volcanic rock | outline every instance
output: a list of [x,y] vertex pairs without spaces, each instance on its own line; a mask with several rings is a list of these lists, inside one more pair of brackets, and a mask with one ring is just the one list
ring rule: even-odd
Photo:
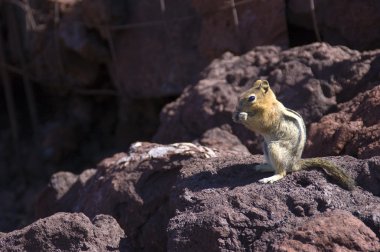
[[153,140],[162,143],[168,143],[180,141],[192,141],[201,137],[207,130],[227,124],[232,124],[232,131],[251,152],[260,152],[260,145],[258,139],[241,125],[233,124],[231,117],[237,103],[237,96],[250,87],[256,79],[267,79],[271,85],[278,98],[285,106],[297,111],[302,115],[307,125],[312,122],[316,122],[326,114],[335,109],[339,102],[349,100],[357,95],[378,85],[378,75],[380,67],[380,51],[360,52],[352,50],[342,46],[333,47],[324,43],[315,43],[310,45],[284,50],[274,46],[259,47],[241,56],[235,56],[230,53],[225,53],[220,59],[214,60],[204,72],[203,77],[196,85],[187,87],[178,99],[164,107],[161,113],[161,124]]
[[339,104],[337,112],[326,115],[319,121],[310,125],[309,133],[305,155],[308,156],[349,155],[361,158],[367,158],[380,154],[380,81],[379,85],[370,90],[359,94],[354,98],[348,102]]
[[[46,189],[51,194],[42,194],[39,202],[46,202],[46,209],[52,209],[49,205],[56,205],[60,201],[45,195],[70,195],[65,208],[72,212],[82,212],[91,218],[99,214],[112,215],[126,232],[128,244],[135,250],[148,251],[199,251],[250,250],[261,251],[290,246],[290,240],[298,239],[294,232],[308,223],[318,223],[323,216],[330,218],[329,212],[339,210],[346,211],[350,218],[346,221],[351,221],[363,231],[360,236],[355,237],[355,231],[350,231],[349,225],[340,228],[354,239],[350,244],[363,252],[365,248],[378,248],[380,233],[380,220],[379,216],[380,204],[380,156],[360,160],[347,156],[325,158],[340,167],[356,180],[358,186],[352,191],[348,191],[339,186],[335,180],[321,170],[302,171],[287,175],[284,179],[273,184],[260,184],[257,180],[271,175],[254,172],[253,166],[264,161],[262,156],[242,154],[228,155],[223,150],[213,149],[188,143],[180,143],[169,145],[161,145],[141,142],[133,145],[128,154],[120,153],[102,162],[96,171],[82,187],[72,187],[67,190],[52,184]],[[319,239],[321,246],[339,246],[343,243],[327,238]],[[59,180],[67,181],[67,174],[61,173],[54,176],[55,184],[60,185]]]
[[291,238],[284,240],[275,251],[317,251],[321,250],[332,251],[371,251],[375,252],[380,250],[380,245],[378,237],[376,237],[375,233],[371,230],[361,221],[348,212],[340,210],[335,210],[333,211],[324,213],[301,225],[291,234]]
[[4,233],[0,235],[0,243],[1,251],[82,251],[125,251],[126,246],[123,242],[125,238],[124,232],[117,223],[111,216],[103,215],[98,215],[91,220],[82,213],[57,213],[52,216],[39,220],[24,228],[8,233]]

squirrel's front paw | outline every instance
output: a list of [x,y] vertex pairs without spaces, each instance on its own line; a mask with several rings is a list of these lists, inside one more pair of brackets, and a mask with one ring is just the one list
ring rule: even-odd
[[248,117],[248,114],[245,112],[240,112],[238,116],[240,122],[241,121],[246,121]]
[[246,121],[248,117],[248,114],[245,112],[235,112],[234,111],[233,116],[232,118],[234,122],[238,123],[244,121]]

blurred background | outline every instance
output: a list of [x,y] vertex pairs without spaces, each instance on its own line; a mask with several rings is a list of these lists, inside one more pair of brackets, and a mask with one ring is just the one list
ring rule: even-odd
[[380,0],[343,0],[339,1],[313,0],[156,0],[0,0],[0,200],[0,231],[8,231],[28,223],[32,217],[34,199],[53,173],[61,170],[77,172],[96,165],[103,158],[120,151],[126,151],[131,143],[138,141],[151,141],[160,124],[160,112],[163,107],[177,98],[187,86],[196,84],[202,77],[202,71],[207,65],[227,51],[239,56],[257,46],[270,45],[288,48],[320,41],[335,45],[343,45],[360,51],[380,48]]

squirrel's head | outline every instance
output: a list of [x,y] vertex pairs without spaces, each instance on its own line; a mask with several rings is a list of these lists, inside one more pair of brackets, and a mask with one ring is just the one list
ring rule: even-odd
[[257,80],[250,89],[241,94],[239,98],[237,106],[232,118],[234,122],[241,123],[245,123],[253,119],[272,104],[276,99],[275,95],[271,89],[267,80]]

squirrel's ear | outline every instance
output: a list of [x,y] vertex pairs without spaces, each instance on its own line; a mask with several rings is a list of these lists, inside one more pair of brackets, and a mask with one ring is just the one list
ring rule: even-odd
[[264,81],[261,81],[260,89],[261,87],[264,91],[264,93],[267,93],[269,89],[269,82],[266,80],[262,80]]

